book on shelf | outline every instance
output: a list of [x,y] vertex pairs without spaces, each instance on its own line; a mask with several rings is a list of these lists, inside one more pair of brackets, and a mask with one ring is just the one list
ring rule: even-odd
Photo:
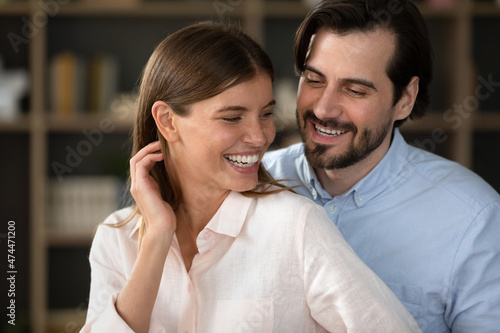
[[55,113],[59,115],[69,115],[75,112],[83,109],[83,100],[85,85],[85,72],[83,60],[74,53],[70,51],[64,51],[54,56],[50,63],[51,81],[51,106]]
[[113,56],[105,54],[98,54],[91,58],[88,65],[88,107],[90,111],[94,113],[109,110],[113,100],[118,94],[118,67],[116,59]]
[[60,181],[56,178],[49,181],[48,227],[51,232],[69,233],[79,235],[92,235],[98,224],[103,222],[108,215],[118,209],[124,184],[122,180],[114,176],[69,176]]
[[118,62],[114,56],[107,54],[97,54],[87,59],[71,51],[64,51],[57,54],[52,58],[50,66],[51,94],[50,98],[52,111],[58,115],[72,115],[85,112],[96,113],[103,113],[109,111],[113,100],[118,96]]

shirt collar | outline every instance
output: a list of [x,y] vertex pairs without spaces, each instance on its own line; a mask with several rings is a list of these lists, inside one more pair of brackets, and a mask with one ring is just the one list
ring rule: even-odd
[[382,159],[369,174],[360,180],[353,188],[356,204],[359,208],[362,206],[392,185],[400,173],[407,159],[408,151],[408,147],[404,139],[397,128],[393,131],[393,138],[388,151]]
[[[216,213],[205,227],[217,233],[233,237],[238,236],[243,226],[252,201],[252,197],[247,197],[237,192],[231,191]],[[142,222],[142,216],[137,221],[129,234],[129,238],[132,238],[137,233]]]
[[302,143],[302,153],[300,156],[300,162],[302,166],[302,176],[305,184],[307,184],[309,190],[312,196],[312,200],[317,200],[318,196],[326,200],[331,200],[332,198],[329,193],[324,190],[321,185],[314,170],[307,160],[304,153],[304,146]]
[[253,200],[251,197],[247,197],[237,192],[231,191],[218,210],[209,222],[205,228],[207,228],[217,233],[232,237],[236,237],[240,233]]
[[[129,234],[129,238],[133,238],[135,235],[135,234],[139,232],[139,229],[142,222],[142,217],[139,217],[136,221],[134,226],[131,230]],[[138,214],[140,213],[136,213]],[[139,216],[141,215],[137,215]]]

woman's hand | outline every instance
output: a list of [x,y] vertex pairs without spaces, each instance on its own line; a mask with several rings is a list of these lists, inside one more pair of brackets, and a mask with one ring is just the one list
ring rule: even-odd
[[130,191],[137,205],[148,230],[156,230],[153,232],[172,236],[176,228],[176,217],[170,205],[162,199],[158,183],[153,178],[150,173],[155,164],[163,160],[163,156],[160,150],[160,145],[159,141],[155,141],[142,148],[130,161],[131,189]]
[[134,332],[148,332],[151,316],[158,292],[165,262],[176,228],[176,218],[171,206],[162,199],[159,186],[150,174],[150,172],[156,163],[163,160],[159,142],[153,142],[141,149],[130,161],[131,187],[131,193],[136,202],[147,228],[133,269],[123,289],[118,296],[115,305],[117,312]]

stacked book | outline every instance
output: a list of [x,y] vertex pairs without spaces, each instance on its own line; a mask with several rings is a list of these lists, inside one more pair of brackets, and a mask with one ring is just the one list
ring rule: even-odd
[[50,98],[51,104],[51,108],[57,115],[70,115],[76,112],[84,112],[97,113],[109,111],[112,101],[118,96],[118,64],[114,56],[107,54],[97,54],[89,59],[85,59],[71,51],[65,51],[55,55],[52,59],[50,65],[51,94]]
[[61,181],[54,179],[49,182],[49,189],[48,226],[50,231],[65,232],[71,232],[72,234],[91,235],[98,224],[104,221],[107,216],[119,208],[120,197],[123,192],[124,185],[123,181],[116,177],[112,176],[68,176]]

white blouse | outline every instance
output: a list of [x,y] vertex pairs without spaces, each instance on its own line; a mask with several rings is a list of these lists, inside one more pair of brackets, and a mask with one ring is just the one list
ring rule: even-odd
[[[194,257],[190,271],[186,271],[175,236],[165,263],[163,274],[150,325],[150,332],[209,332],[213,333],[258,332],[371,332],[421,332],[411,316],[390,290],[354,253],[321,207],[304,197],[287,192],[262,197],[250,198],[232,191],[212,219],[197,237],[198,254]],[[137,256],[139,216],[121,228],[100,225],[95,236],[90,255],[92,273],[90,299],[87,320],[82,332],[133,332],[117,313],[114,304],[130,275]],[[104,223],[111,225],[124,220],[132,211],[130,207],[113,213]]]

